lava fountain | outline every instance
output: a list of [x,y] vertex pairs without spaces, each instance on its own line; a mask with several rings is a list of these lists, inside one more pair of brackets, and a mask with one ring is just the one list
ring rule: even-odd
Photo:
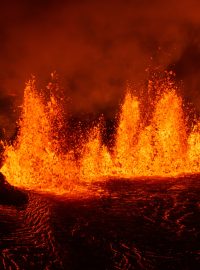
[[56,130],[54,125],[58,120],[58,129],[62,124],[62,111],[55,95],[51,93],[49,100],[45,103],[45,96],[37,92],[35,85],[35,80],[33,79],[27,83],[24,93],[24,99],[21,119],[18,124],[19,126],[19,134],[14,144],[6,147],[5,152],[6,162],[2,168],[2,171],[10,181],[10,183],[16,186],[21,186],[26,188],[56,192],[62,193],[66,190],[70,189],[72,179],[75,180],[76,172],[76,168],[72,153],[68,152],[63,155],[62,144],[57,135],[58,130]]
[[183,108],[182,98],[177,93],[177,87],[168,80],[164,80],[149,105],[151,112],[148,121],[144,121],[142,106],[142,101],[131,93],[131,89],[128,89],[121,107],[116,128],[115,143],[111,150],[102,141],[103,124],[101,122],[87,132],[88,136],[78,147],[81,154],[77,156],[74,150],[70,149],[63,141],[63,130],[64,121],[61,100],[57,97],[55,89],[51,83],[48,87],[49,91],[47,95],[39,93],[36,88],[34,78],[27,83],[24,93],[24,99],[21,117],[18,123],[19,133],[14,144],[5,146],[5,162],[1,170],[6,176],[9,182],[15,186],[36,190],[45,191],[62,194],[72,190],[81,191],[85,184],[89,185],[96,180],[112,177],[121,178],[150,177],[154,176],[163,177],[173,177],[185,174],[200,173],[200,122],[196,121],[189,130]]

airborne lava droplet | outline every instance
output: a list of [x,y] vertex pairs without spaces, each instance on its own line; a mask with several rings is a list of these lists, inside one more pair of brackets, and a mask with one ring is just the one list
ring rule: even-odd
[[143,113],[140,99],[132,94],[130,88],[127,92],[122,105],[116,129],[114,149],[109,149],[102,141],[102,125],[95,126],[88,133],[88,139],[78,146],[81,154],[77,157],[74,152],[63,143],[63,139],[59,132],[64,123],[61,101],[56,94],[54,84],[48,84],[49,95],[42,94],[37,91],[34,78],[27,83],[24,93],[24,99],[22,113],[19,123],[19,133],[15,143],[5,148],[5,162],[1,170],[6,176],[11,184],[25,188],[62,194],[70,191],[81,192],[94,181],[109,177],[127,178],[156,176],[163,177],[174,177],[180,175],[200,172],[200,158],[199,154],[200,144],[200,123],[195,124],[189,134],[185,117],[182,98],[177,93],[177,88],[167,79],[161,85],[154,102],[149,102],[152,109],[151,119],[146,124],[143,120]]

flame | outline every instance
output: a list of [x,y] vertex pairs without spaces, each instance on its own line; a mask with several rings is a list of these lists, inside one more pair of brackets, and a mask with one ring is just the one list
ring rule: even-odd
[[200,173],[200,121],[193,126],[192,131],[188,132],[182,98],[178,95],[176,87],[168,82],[162,86],[154,101],[149,104],[151,108],[151,117],[148,121],[144,121],[144,113],[141,109],[142,103],[138,97],[132,95],[130,88],[127,92],[119,115],[115,138],[115,144],[111,150],[102,142],[102,136],[103,128],[101,123],[89,130],[87,138],[79,147],[80,153],[78,158],[74,150],[69,148],[65,143],[62,129],[64,124],[63,113],[60,99],[56,96],[54,84],[50,84],[48,95],[42,94],[37,91],[34,78],[27,83],[24,93],[24,99],[21,118],[19,122],[19,134],[14,144],[5,146],[5,162],[1,170],[6,176],[9,182],[15,186],[36,190],[53,192],[58,194],[62,194],[73,190],[80,191],[94,181],[109,177],[123,177],[131,178],[145,176],[173,177],[189,173]]

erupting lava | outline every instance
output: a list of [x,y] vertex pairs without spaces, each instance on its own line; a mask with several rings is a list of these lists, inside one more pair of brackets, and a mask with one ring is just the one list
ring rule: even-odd
[[130,90],[127,91],[123,104],[122,104],[115,136],[115,144],[111,150],[102,142],[102,125],[100,124],[94,127],[89,133],[88,139],[79,146],[81,155],[77,158],[73,150],[67,149],[67,144],[65,148],[60,130],[62,129],[64,121],[62,117],[63,112],[60,102],[53,90],[53,86],[50,85],[48,94],[39,94],[35,86],[35,81],[31,80],[26,86],[24,93],[24,100],[22,114],[19,124],[19,134],[14,144],[5,146],[5,162],[1,170],[6,176],[9,182],[14,185],[31,189],[55,192],[61,194],[73,189],[81,189],[87,181],[87,185],[93,181],[108,177],[129,178],[145,176],[151,176],[170,177],[188,173],[200,173],[200,123],[194,123],[190,132],[184,115],[182,98],[177,95],[177,88],[166,79],[155,95],[155,102],[152,101],[148,104],[151,109],[149,113],[150,117],[146,119],[142,110],[142,103],[139,98],[132,95]]

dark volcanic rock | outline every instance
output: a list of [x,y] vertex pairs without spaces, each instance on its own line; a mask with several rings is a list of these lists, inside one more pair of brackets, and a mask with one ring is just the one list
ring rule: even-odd
[[74,199],[49,196],[28,192],[28,202],[24,208],[18,208],[7,206],[0,206],[0,269],[37,269],[106,270],[122,269],[128,270],[132,269],[167,270],[200,270],[200,203],[199,199],[200,189],[199,175],[174,179],[143,179],[126,180],[120,179],[112,180],[102,183],[93,184],[94,193],[97,189],[102,191],[99,197]]
[[12,205],[16,205],[18,206],[27,203],[28,198],[26,194],[22,191],[10,185],[6,180],[5,176],[0,172],[0,204]]

